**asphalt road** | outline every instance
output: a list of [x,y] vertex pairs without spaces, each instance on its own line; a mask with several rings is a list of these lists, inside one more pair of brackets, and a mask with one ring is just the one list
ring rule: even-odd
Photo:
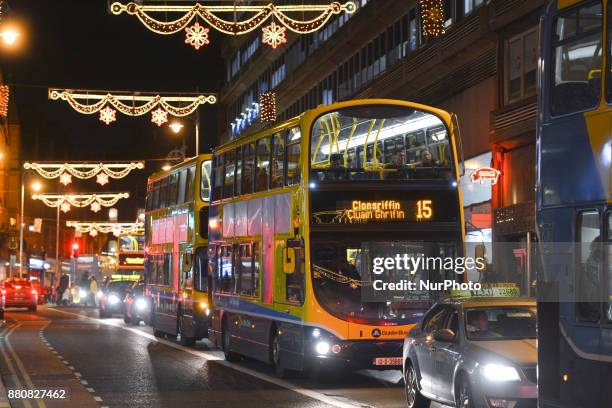
[[[184,347],[170,339],[155,339],[150,328],[143,325],[135,327],[124,324],[122,319],[98,319],[96,310],[88,309],[39,307],[37,314],[18,310],[8,312],[6,324],[0,331],[0,370],[6,389],[39,389],[62,388],[68,392],[68,399],[10,399],[10,406],[27,408],[36,407],[203,407],[244,408],[273,407],[338,407],[342,408],[367,407],[405,407],[403,386],[400,373],[395,371],[340,373],[334,379],[326,379],[320,382],[302,378],[285,380],[275,378],[271,369],[265,364],[253,361],[230,363],[224,362],[223,353],[204,340],[192,348]],[[431,408],[442,408],[433,403]]]

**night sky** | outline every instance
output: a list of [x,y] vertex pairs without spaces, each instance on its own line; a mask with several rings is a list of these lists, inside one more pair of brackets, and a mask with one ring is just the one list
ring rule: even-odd
[[[136,17],[123,14],[117,17],[109,13],[107,0],[13,0],[9,2],[14,16],[24,28],[22,51],[0,55],[5,72],[12,87],[11,103],[16,103],[22,128],[23,160],[30,161],[73,160],[147,160],[146,169],[122,181],[115,181],[102,188],[93,181],[70,185],[65,191],[129,191],[138,199],[118,205],[120,218],[130,222],[135,216],[136,207],[144,205],[146,176],[160,169],[164,162],[156,159],[164,158],[171,150],[182,146],[182,136],[173,135],[166,125],[160,128],[150,122],[150,114],[135,118],[117,113],[117,122],[107,126],[98,120],[98,114],[84,115],[72,110],[65,101],[48,101],[47,92],[48,87],[63,88],[178,92],[219,92],[225,68],[219,54],[223,36],[211,33],[211,44],[197,51],[184,43],[184,32],[166,37],[149,31]],[[216,141],[216,108],[204,104],[201,109],[201,129],[200,152],[208,152]],[[194,152],[194,133],[190,122],[184,122],[186,126],[184,130],[189,156]],[[70,214],[84,218],[94,218],[90,210],[80,210]],[[58,183],[45,182],[46,192],[60,191]],[[102,211],[97,218],[104,218],[107,211]]]

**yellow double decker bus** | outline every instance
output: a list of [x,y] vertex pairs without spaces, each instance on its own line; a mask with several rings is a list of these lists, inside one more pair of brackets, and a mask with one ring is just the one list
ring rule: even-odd
[[167,171],[156,173],[149,177],[147,190],[145,231],[145,278],[147,293],[153,300],[152,325],[156,336],[178,336],[184,345],[193,345],[195,341],[207,336],[210,307],[207,285],[207,245],[211,155],[201,155],[176,165]]
[[144,230],[139,230],[134,232],[119,235],[118,240],[116,269],[115,273],[111,276],[112,280],[129,280],[138,281],[144,277]]
[[[450,114],[441,110],[405,101],[374,99],[349,101],[320,107],[252,135],[235,140],[216,149],[213,160],[213,188],[209,224],[209,275],[212,279],[214,310],[208,337],[223,349],[227,360],[245,356],[273,364],[277,375],[338,363],[357,368],[391,369],[401,367],[403,339],[410,328],[421,319],[432,300],[424,296],[382,298],[373,292],[372,270],[375,259],[392,258],[402,254],[414,256],[459,256],[463,251],[464,228],[454,121]],[[448,271],[434,269],[428,271],[427,279],[439,281],[449,278]],[[399,278],[413,279],[410,273],[398,269],[388,271]]]

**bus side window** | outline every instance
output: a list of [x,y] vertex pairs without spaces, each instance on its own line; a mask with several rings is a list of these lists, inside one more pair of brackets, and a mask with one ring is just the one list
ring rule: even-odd
[[153,207],[151,208],[152,210],[159,209],[159,200],[160,186],[160,182],[158,179],[153,185],[153,193],[152,191],[153,197],[151,205]]
[[289,129],[287,136],[286,149],[286,185],[297,185],[301,182],[300,155],[300,151],[301,133],[299,127]]
[[253,142],[244,146],[243,147],[243,185],[242,192],[245,194],[249,194],[253,192],[253,186],[254,178],[253,176],[255,168],[254,161],[254,152],[255,150]]
[[223,245],[223,251],[221,261],[221,284],[222,292],[227,293],[232,293],[234,289],[235,280],[233,262],[233,249],[231,245]]
[[172,285],[172,254],[168,253],[167,253],[163,255],[163,275],[161,284],[163,285],[170,286]]
[[235,190],[234,195],[239,197],[242,193],[242,163],[243,165],[242,158],[242,150],[240,147],[236,149],[235,154],[236,159],[235,164],[235,174],[236,172],[235,179]]
[[166,176],[165,178],[161,180],[160,186],[159,201],[159,208],[164,208],[167,206],[168,186],[168,179]]
[[602,65],[601,29],[603,12],[601,2],[597,4],[587,3],[578,9],[574,9],[557,17],[554,23],[554,32],[552,43],[551,114],[555,116],[581,111],[595,107],[599,103]]
[[178,173],[177,174],[178,179],[177,188],[178,189],[177,204],[182,204],[185,202],[186,194],[186,192],[187,170],[183,169]]
[[214,175],[213,198],[215,200],[220,200],[222,197],[222,191],[224,176],[223,156],[215,156],[214,159]]
[[600,308],[601,304],[597,302],[600,298],[599,292],[601,287],[602,277],[601,271],[603,258],[599,216],[598,211],[586,211],[578,214],[578,222],[579,260],[580,265],[577,269],[577,291],[576,314],[579,321],[596,322],[600,320]]
[[240,286],[239,290],[240,294],[250,296],[253,294],[253,259],[251,249],[251,244],[249,243],[247,244],[241,244],[240,247],[239,263],[240,265]]
[[252,295],[259,298],[259,283],[260,267],[259,246],[259,242],[252,242],[252,256],[253,260],[252,267],[252,272],[253,270],[252,276],[253,284]]
[[195,181],[196,170],[195,166],[190,166],[187,170],[187,184],[186,201],[189,202],[193,200],[194,199]]
[[[283,274],[286,278],[286,300],[293,303],[302,303],[304,299],[304,275],[301,264],[300,256],[296,256],[296,263],[295,272],[290,274]],[[296,255],[300,255],[298,254],[302,251],[296,250]]]
[[257,160],[256,183],[256,192],[264,191],[268,189],[268,184],[271,152],[270,151],[270,138],[263,138],[258,140],[256,145],[257,147]]
[[177,204],[178,188],[178,177],[180,173],[176,173],[169,176],[169,189],[168,202],[167,204],[169,207]]
[[235,154],[234,150],[229,152],[225,153],[225,170],[223,192],[223,198],[230,198],[234,195],[235,173]]
[[285,159],[284,161],[285,152],[284,133],[278,132],[272,135],[272,149],[271,186],[269,187],[274,188],[283,187],[284,183],[283,177],[284,173]]

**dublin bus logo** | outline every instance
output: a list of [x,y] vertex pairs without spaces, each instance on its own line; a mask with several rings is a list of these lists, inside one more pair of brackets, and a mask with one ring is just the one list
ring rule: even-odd
[[491,185],[495,185],[497,183],[501,173],[499,170],[489,167],[483,167],[475,170],[471,175],[471,181],[475,183],[476,182],[480,182],[480,184],[484,184],[487,180],[491,182]]

